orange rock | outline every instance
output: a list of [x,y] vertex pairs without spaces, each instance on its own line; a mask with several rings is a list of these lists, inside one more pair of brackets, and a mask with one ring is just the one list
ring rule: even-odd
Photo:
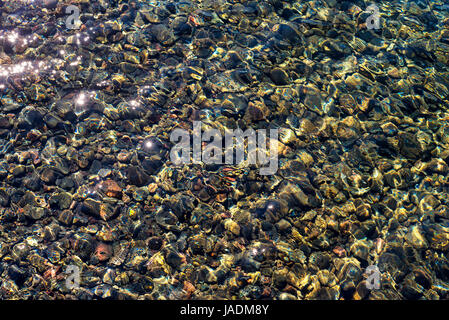
[[98,260],[102,262],[108,260],[112,255],[112,250],[111,246],[103,243],[99,243],[101,244],[98,244],[95,251],[95,255],[98,259]]
[[188,281],[184,281],[183,288],[183,289],[187,294],[188,298],[189,297],[196,291],[196,289],[193,285],[193,284]]
[[129,152],[125,152],[124,151],[120,152],[117,156],[117,160],[121,162],[127,162],[129,159],[131,154]]
[[158,187],[159,186],[155,183],[151,183],[150,185],[149,183],[148,189],[150,193],[155,193]]
[[341,258],[346,256],[346,250],[343,248],[339,246],[338,246],[334,248],[333,251],[337,256]]
[[105,194],[110,197],[119,198],[120,198],[122,193],[122,189],[114,180],[108,179],[107,180],[101,183],[100,187]]

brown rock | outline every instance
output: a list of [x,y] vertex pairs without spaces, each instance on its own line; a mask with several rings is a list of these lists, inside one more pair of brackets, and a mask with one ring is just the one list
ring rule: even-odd
[[117,198],[121,198],[122,193],[122,189],[118,184],[118,183],[111,179],[107,179],[107,180],[101,183],[100,186],[101,189],[107,196]]
[[112,255],[112,250],[111,246],[103,243],[99,243],[96,248],[95,251],[95,256],[97,257],[99,261],[103,262],[104,261],[109,260]]

